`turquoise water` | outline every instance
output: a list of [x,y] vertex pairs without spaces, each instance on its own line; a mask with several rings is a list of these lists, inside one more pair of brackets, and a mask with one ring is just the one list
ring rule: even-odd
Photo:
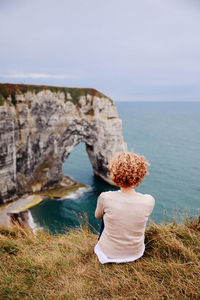
[[[155,222],[159,223],[174,217],[179,218],[180,215],[185,212],[190,215],[195,215],[200,213],[200,103],[183,103],[133,102],[116,103],[119,114],[123,121],[123,136],[127,143],[129,150],[133,150],[139,154],[144,154],[146,158],[150,163],[149,172],[141,186],[137,188],[137,191],[151,194],[155,197],[156,203],[154,210],[151,217]],[[72,152],[63,165],[63,172],[69,175],[76,180],[91,186],[92,189],[75,199],[73,194],[72,199],[58,200],[46,200],[37,206],[32,208],[31,211],[34,221],[49,229],[51,233],[60,233],[65,231],[71,227],[79,226],[82,216],[86,213],[90,226],[98,231],[100,223],[94,217],[97,197],[103,191],[117,189],[105,183],[93,175],[92,170],[85,148],[84,144],[80,143]]]

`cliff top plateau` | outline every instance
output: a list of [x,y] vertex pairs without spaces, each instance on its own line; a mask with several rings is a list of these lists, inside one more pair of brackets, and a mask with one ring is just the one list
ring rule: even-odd
[[75,104],[79,104],[79,100],[80,96],[87,96],[87,94],[101,98],[105,98],[109,99],[112,104],[114,104],[113,103],[112,99],[95,89],[89,88],[80,88],[64,87],[56,86],[38,85],[22,84],[18,84],[0,83],[0,105],[4,105],[5,100],[6,102],[10,95],[11,100],[10,103],[14,105],[16,105],[16,95],[24,94],[28,92],[34,93],[36,94],[42,91],[47,90],[51,91],[53,93],[63,93],[65,96],[65,101],[70,101]]
[[99,237],[85,226],[79,229],[67,232],[65,234],[52,236],[48,232],[38,231],[37,235],[17,226],[11,230],[6,230],[0,227],[0,299],[68,299],[72,300],[83,299],[136,299],[140,300],[148,299],[152,300],[171,299],[191,299],[195,300],[200,299],[200,217],[194,219],[186,219],[181,225],[174,222],[161,225],[152,224],[147,226],[145,243],[146,247],[144,256],[137,261],[125,264],[113,264],[101,265],[94,253],[93,249]]

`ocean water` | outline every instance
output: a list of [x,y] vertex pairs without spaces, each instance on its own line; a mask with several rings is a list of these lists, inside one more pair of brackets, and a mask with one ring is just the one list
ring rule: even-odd
[[[180,220],[182,214],[186,214],[190,216],[200,214],[200,103],[172,102],[118,102],[116,104],[118,113],[122,119],[124,140],[125,138],[129,151],[134,151],[139,154],[143,154],[150,163],[149,172],[142,184],[136,190],[143,193],[152,194],[157,202],[150,218],[157,223],[170,220],[174,218]],[[68,199],[46,200],[30,210],[34,222],[38,224],[43,228],[49,229],[52,234],[61,233],[66,231],[83,223],[86,216],[90,225],[93,230],[99,230],[100,222],[94,218],[94,214],[97,198],[102,191],[115,190],[116,188],[109,185],[93,175],[92,169],[83,143],[79,143],[74,149],[63,165],[63,173],[67,174],[76,180],[90,186],[91,190],[87,192],[72,193]]]

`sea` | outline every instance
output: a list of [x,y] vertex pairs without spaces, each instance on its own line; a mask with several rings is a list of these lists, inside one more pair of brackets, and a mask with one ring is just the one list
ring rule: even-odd
[[[144,155],[150,164],[149,173],[136,191],[147,194],[151,194],[155,199],[155,206],[153,212],[150,217],[149,222],[155,222],[158,224],[165,222],[181,221],[184,216],[190,217],[195,216],[200,214],[200,102],[116,102],[117,111],[122,120],[122,124],[123,136],[127,144],[129,151],[133,151],[140,155]],[[92,167],[86,152],[84,143],[80,143],[73,150],[70,155],[63,164],[63,173],[80,182],[89,186],[89,190],[80,189],[75,193],[71,193],[67,198],[54,200],[48,199],[42,202],[38,205],[30,209],[32,223],[36,224],[44,230],[48,230],[52,234],[61,234],[66,232],[70,229],[83,226],[87,223],[91,230],[95,232],[99,232],[100,221],[95,219],[94,214],[98,197],[101,192],[111,190],[116,190],[117,188],[104,182],[99,178],[93,175]]]

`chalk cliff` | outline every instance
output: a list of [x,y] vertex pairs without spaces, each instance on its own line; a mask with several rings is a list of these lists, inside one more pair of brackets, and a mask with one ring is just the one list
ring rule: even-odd
[[62,170],[62,164],[76,145],[81,142],[85,143],[87,152],[95,174],[100,176],[104,180],[109,181],[108,162],[114,153],[126,150],[126,144],[122,136],[121,121],[117,113],[116,108],[111,99],[93,89],[67,88],[60,87],[25,85],[11,84],[0,84],[0,204],[14,199],[18,196],[28,192],[38,191],[56,183],[61,182],[63,177]]

